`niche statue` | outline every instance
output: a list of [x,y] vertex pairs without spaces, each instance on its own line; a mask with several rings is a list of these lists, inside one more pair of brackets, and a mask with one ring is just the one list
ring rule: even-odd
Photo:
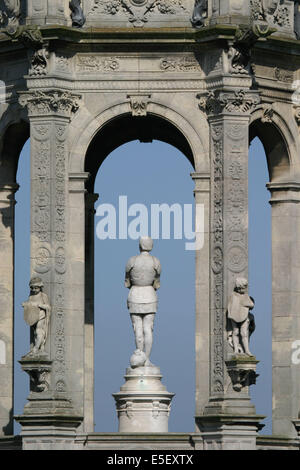
[[141,254],[130,258],[126,266],[125,285],[130,291],[128,296],[127,305],[130,313],[135,336],[136,348],[137,348],[130,361],[132,368],[147,366],[151,366],[150,357],[153,341],[153,332],[154,320],[158,302],[156,292],[160,286],[160,282],[161,266],[159,260],[150,254],[153,248],[153,240],[149,237],[141,237],[139,244]]
[[254,308],[254,299],[248,295],[247,291],[248,287],[248,281],[243,278],[237,278],[235,285],[234,290],[229,300],[227,312],[227,326],[228,340],[230,345],[233,349],[235,354],[245,354],[249,356],[253,356],[249,349],[249,340],[251,335],[255,329],[254,315],[248,312]]
[[30,295],[28,301],[24,302],[22,305],[24,309],[24,320],[31,328],[31,347],[29,355],[39,355],[43,353],[45,348],[45,344],[47,339],[49,326],[51,308],[49,304],[48,296],[43,291],[44,284],[40,278],[34,276],[29,283],[30,289]]

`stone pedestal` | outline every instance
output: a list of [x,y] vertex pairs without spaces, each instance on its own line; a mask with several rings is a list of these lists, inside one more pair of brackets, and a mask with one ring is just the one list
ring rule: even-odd
[[119,432],[168,432],[168,422],[172,398],[174,394],[168,392],[165,387],[161,382],[162,376],[158,367],[153,366],[149,367],[127,368],[125,377],[126,383],[121,387],[120,392],[113,394],[115,399],[119,421]]
[[52,362],[46,354],[36,355],[28,354],[19,361],[24,371],[27,372],[30,378],[30,393],[27,399],[23,414],[19,416],[15,416],[16,421],[20,423],[22,427],[21,433],[24,450],[39,449],[43,450],[46,449],[50,450],[53,448],[57,449],[61,445],[63,449],[72,447],[76,433],[76,428],[82,423],[82,418],[75,413],[72,403],[65,392],[52,391],[50,382],[51,374]]
[[258,362],[254,356],[249,356],[242,354],[230,355],[225,362],[228,374],[225,386],[225,393],[223,398],[212,397],[208,405],[205,410],[204,416],[200,416],[196,418],[197,425],[202,434],[204,445],[204,449],[237,450],[255,450],[258,431],[265,426],[259,423],[266,417],[256,414],[255,406],[251,401],[249,391],[250,385],[255,385],[257,376],[256,369]]

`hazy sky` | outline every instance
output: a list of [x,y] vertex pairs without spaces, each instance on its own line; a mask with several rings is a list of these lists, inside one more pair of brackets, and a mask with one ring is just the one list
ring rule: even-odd
[[[169,424],[169,432],[194,432],[195,387],[194,380],[195,372],[194,329],[195,313],[194,252],[185,250],[185,240],[160,240],[155,241],[153,254],[160,259],[162,266],[161,288],[159,292],[159,306],[154,329],[154,344],[151,358],[153,363],[161,368],[164,383],[169,391],[175,393]],[[138,240],[100,240],[96,238],[95,245],[95,432],[117,432],[117,419],[112,393],[118,392],[124,381],[123,377],[131,355],[135,348],[132,328],[126,304],[128,290],[124,288],[124,270],[128,258],[138,253]],[[101,204],[113,204],[118,211],[119,196],[127,196],[129,205],[142,202],[150,211],[150,204],[193,204],[193,192],[194,184],[190,176],[193,169],[186,157],[172,146],[155,141],[151,144],[130,143],[118,148],[105,160],[98,173],[95,190],[100,196],[96,208]],[[265,186],[268,179],[265,155],[260,143],[257,139],[250,148],[249,163],[249,245],[250,267],[249,271],[250,291],[256,302],[254,313],[256,318],[257,328],[252,338],[252,351],[259,361],[257,386],[251,386],[251,394],[258,414],[268,415],[263,433],[271,434],[270,416],[271,412],[271,244],[269,194]],[[29,349],[29,332],[24,322],[21,304],[28,296],[29,267],[30,193],[29,142],[26,143],[21,156],[18,173],[18,182],[22,187],[17,194],[16,219],[16,284],[15,307],[16,323],[15,340],[15,414],[22,413],[29,389],[28,378],[17,362]],[[19,433],[19,426],[15,424],[15,432]],[[96,216],[96,225],[102,219]]]

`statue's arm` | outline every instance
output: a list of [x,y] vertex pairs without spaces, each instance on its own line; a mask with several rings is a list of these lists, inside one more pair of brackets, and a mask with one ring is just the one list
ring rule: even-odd
[[158,259],[154,257],[154,262],[155,274],[155,278],[153,284],[154,289],[157,290],[160,288],[160,283],[161,269],[161,265]]
[[127,263],[125,271],[125,287],[129,289],[130,289],[132,285],[130,276],[130,272],[134,264],[135,257],[132,258],[131,257]]

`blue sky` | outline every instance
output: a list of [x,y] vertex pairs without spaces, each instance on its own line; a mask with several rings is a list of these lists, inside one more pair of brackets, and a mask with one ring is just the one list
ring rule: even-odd
[[[152,362],[161,368],[164,383],[169,391],[175,393],[169,424],[169,432],[194,432],[194,397],[195,393],[194,374],[195,365],[194,338],[195,298],[194,275],[194,252],[185,250],[185,240],[155,240],[153,254],[160,259],[162,266],[161,288],[159,292],[159,307],[155,323]],[[124,268],[129,257],[138,253],[138,242],[134,240],[99,240],[95,238],[95,430],[99,432],[117,432],[117,420],[112,393],[118,392],[124,381],[123,376],[134,348],[134,337],[126,303],[128,291],[124,287]],[[193,204],[193,192],[194,184],[190,176],[194,169],[184,155],[170,145],[155,141],[151,144],[132,142],[117,149],[104,161],[98,173],[95,190],[100,196],[96,206],[106,203],[118,206],[119,195],[127,196],[128,204],[141,203],[150,209],[150,204]],[[251,387],[251,394],[258,414],[269,415],[263,433],[271,434],[270,416],[271,412],[271,240],[269,194],[265,186],[268,181],[266,159],[261,143],[256,139],[251,145],[249,155],[249,270],[250,294],[256,299],[255,313],[257,328],[252,338],[252,350],[259,360],[257,385]],[[29,217],[30,197],[30,171],[29,142],[27,142],[21,156],[18,173],[18,182],[21,187],[17,194],[16,219],[16,284],[15,307],[16,324],[15,335],[15,414],[21,414],[29,391],[28,378],[17,362],[29,349],[29,332],[24,322],[21,304],[28,296],[28,284],[30,273]],[[19,433],[19,426],[15,424],[15,432]],[[96,217],[96,224],[101,219]]]

